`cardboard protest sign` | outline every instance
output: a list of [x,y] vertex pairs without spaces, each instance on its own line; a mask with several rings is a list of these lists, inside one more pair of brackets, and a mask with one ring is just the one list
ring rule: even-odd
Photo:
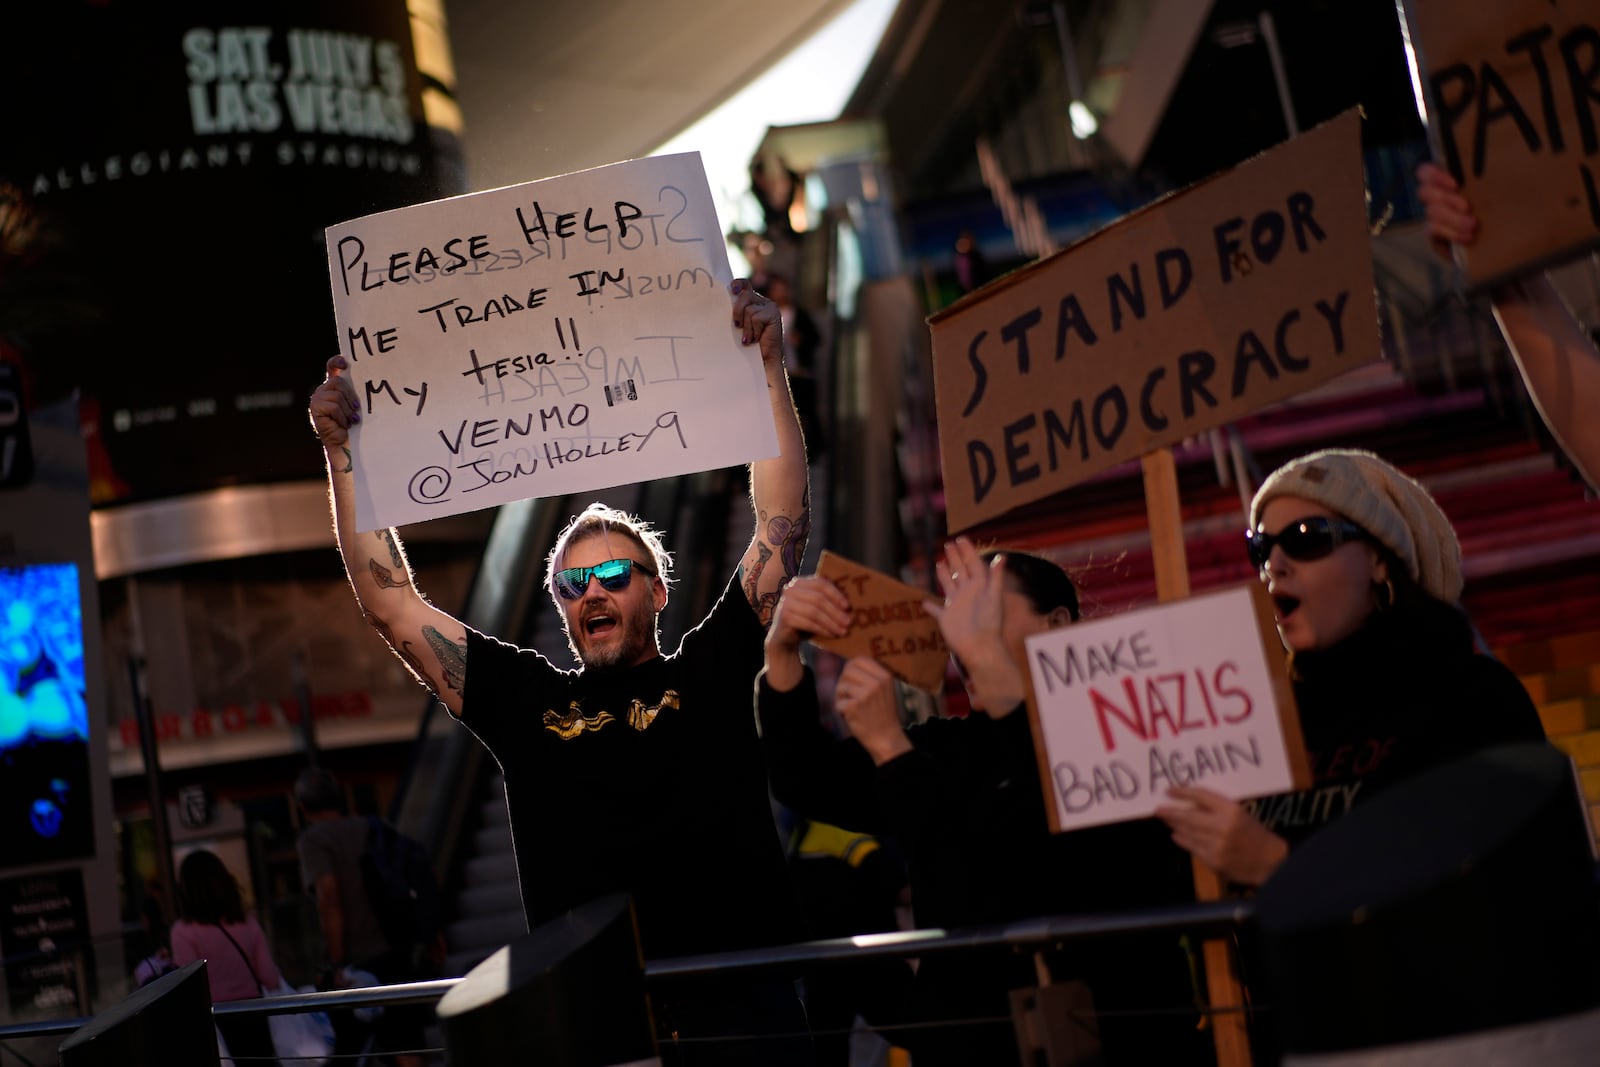
[[1600,243],[1600,137],[1593,108],[1600,71],[1600,0],[1512,0],[1491,4],[1464,4],[1443,0],[1402,0],[1402,15],[1419,73],[1422,109],[1436,159],[1454,175],[1481,222],[1473,245],[1454,249],[1469,288],[1481,288],[1576,255]]
[[1263,585],[1252,583],[1032,635],[1025,643],[1031,692],[1028,699],[1052,830],[1059,831],[1151,816],[1171,786],[1197,784],[1237,800],[1309,787],[1311,778],[1282,646],[1272,624],[1272,609]]
[[834,582],[849,596],[852,612],[852,627],[843,638],[815,638],[813,644],[845,657],[868,656],[881,663],[905,683],[926,691],[937,692],[943,687],[949,653],[936,620],[923,610],[923,602],[931,598],[929,593],[825,550],[819,558],[816,573]]
[[1071,486],[1110,466],[1240,417],[1380,357],[1358,114],[1352,111],[1228,171],[1145,207],[1046,259],[1004,276],[931,318],[938,424],[949,530],[955,532]]
[[517,499],[571,493],[773,457],[778,443],[760,355],[755,346],[742,346],[732,319],[726,249],[697,152],[627,162],[535,182],[388,211],[329,227],[326,235],[340,350],[347,358],[364,417],[351,436],[357,487],[357,527],[365,530],[489,507]]

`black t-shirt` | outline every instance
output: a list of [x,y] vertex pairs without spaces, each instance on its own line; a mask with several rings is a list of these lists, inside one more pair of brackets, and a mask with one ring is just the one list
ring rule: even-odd
[[1246,807],[1267,827],[1294,845],[1380,791],[1424,771],[1489,746],[1545,739],[1537,710],[1518,678],[1500,662],[1475,650],[1466,617],[1446,605],[1427,600],[1410,608],[1377,614],[1359,631],[1331,649],[1295,656],[1295,694],[1313,778],[1311,788],[1244,802]]
[[562,671],[534,649],[520,649],[468,629],[467,676],[461,719],[496,758],[503,772],[523,901],[530,928],[604,893],[628,891],[634,896],[643,948],[648,959],[797,941],[792,895],[773,818],[752,709],[752,682],[762,663],[764,631],[735,581],[731,581],[715,607],[673,653],[624,670]]

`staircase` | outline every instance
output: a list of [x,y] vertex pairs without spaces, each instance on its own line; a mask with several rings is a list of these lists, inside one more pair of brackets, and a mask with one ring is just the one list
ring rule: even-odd
[[[1600,501],[1575,473],[1547,432],[1492,322],[1430,290],[1418,315],[1396,318],[1385,339],[1387,358],[1254,413],[1219,431],[1174,445],[1189,587],[1195,592],[1254,579],[1243,549],[1248,499],[1265,475],[1295,456],[1326,446],[1373,450],[1425,484],[1447,515],[1461,540],[1466,587],[1462,603],[1486,646],[1524,664],[1517,668],[1542,709],[1548,734],[1578,760],[1589,802],[1600,805],[1600,638],[1587,630],[1600,622]],[[1078,584],[1086,618],[1109,615],[1157,602],[1141,464],[1131,461],[967,532],[975,541],[1037,552],[1063,564]],[[946,530],[936,427],[931,418],[917,419],[904,397],[898,455],[905,490],[899,502],[907,558],[902,578],[927,585]],[[956,714],[965,703],[953,680],[944,697]],[[1235,457],[1245,459],[1244,485],[1239,485]]]
[[[1424,483],[1450,518],[1461,541],[1467,585],[1464,606],[1491,646],[1560,634],[1600,609],[1600,504],[1547,442],[1505,411],[1504,395],[1521,385],[1506,378],[1456,382],[1450,390],[1426,392],[1380,362],[1229,426],[1241,452],[1254,460],[1256,481],[1287,460],[1322,446],[1372,449]],[[975,539],[1045,554],[1066,566],[1079,585],[1086,616],[1112,614],[1156,602],[1155,576],[1140,464],[1132,461],[1043,501],[1028,505],[971,532]],[[1175,447],[1190,587],[1197,592],[1253,578],[1242,544],[1250,486],[1241,491],[1216,441],[1200,438]],[[937,478],[937,459],[903,464],[910,488],[901,507],[924,499],[943,512],[938,482],[918,490],[918,479]],[[914,550],[906,572],[916,580],[931,569],[931,561]],[[903,451],[925,457],[934,440],[919,444],[909,434]]]
[[1576,766],[1592,835],[1600,824],[1600,630],[1585,630],[1551,637],[1519,642],[1495,649],[1498,657],[1518,674],[1538,708],[1546,733],[1552,743],[1570,756]]

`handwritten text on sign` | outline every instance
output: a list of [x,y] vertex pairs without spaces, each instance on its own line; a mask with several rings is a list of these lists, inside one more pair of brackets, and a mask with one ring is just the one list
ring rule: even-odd
[[817,646],[845,657],[867,656],[881,663],[903,682],[925,691],[937,692],[943,687],[949,652],[937,620],[925,611],[923,604],[932,594],[825,550],[819,559],[816,573],[837,585],[850,600],[851,628],[842,638],[813,638]]
[[368,216],[327,229],[327,242],[341,352],[347,357],[364,417],[353,435],[358,529],[366,530],[489,507],[517,499],[570,493],[720,467],[776,455],[776,435],[760,357],[754,346],[742,347],[732,319],[727,253],[697,153],[634,161]]
[[931,318],[938,420],[949,528],[957,531],[1052,494],[1105,469],[1292,395],[1380,356],[1358,114],[1349,112],[1225,173],[1148,206],[1047,259],[1014,272]]
[[1446,0],[1406,0],[1402,7],[1411,38],[1426,72],[1426,113],[1437,152],[1471,201],[1482,225],[1473,245],[1456,251],[1470,286],[1484,286],[1573,255],[1600,242],[1600,134],[1595,107],[1600,90],[1600,4],[1593,0],[1519,0],[1490,4],[1462,4]]
[[1270,627],[1271,608],[1258,582],[1030,636],[1025,645],[1032,691],[1030,703],[1046,793],[1054,798],[1050,813],[1052,829],[1059,831],[1150,816],[1172,786],[1196,784],[1236,799],[1283,792],[1309,784],[1309,773],[1281,645]]

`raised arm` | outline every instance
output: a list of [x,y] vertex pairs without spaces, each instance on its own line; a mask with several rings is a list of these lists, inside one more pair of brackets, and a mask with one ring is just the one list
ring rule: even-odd
[[876,824],[874,792],[876,758],[857,741],[838,738],[820,724],[814,680],[799,655],[806,638],[844,635],[851,626],[847,596],[831,581],[813,574],[794,581],[783,590],[765,641],[764,666],[756,684],[756,720],[772,791],[781,804],[802,815],[848,829],[874,831]]
[[763,625],[769,624],[784,585],[798,573],[810,528],[808,470],[805,447],[783,362],[781,312],[776,303],[754,291],[747,280],[737,279],[730,285],[734,294],[733,321],[743,329],[743,342],[759,344],[777,435],[780,455],[751,464],[750,479],[752,504],[756,519],[754,536],[740,564],[741,586]]
[[996,555],[986,564],[975,546],[964,536],[947,543],[945,556],[935,569],[946,600],[924,602],[924,609],[937,620],[944,638],[964,676],[972,708],[998,719],[1013,713],[1024,702],[1027,690],[1022,667],[1017,664],[1005,640],[1005,576],[1003,556]]
[[349,425],[360,420],[360,407],[342,355],[328,360],[326,380],[311,394],[310,419],[326,452],[335,533],[348,577],[364,615],[416,677],[446,704],[452,714],[460,715],[465,673],[466,629],[460,622],[428,603],[417,590],[400,541],[393,529],[360,533],[356,532],[354,464],[348,438]]
[[1492,295],[1492,309],[1535,405],[1554,438],[1590,486],[1600,490],[1600,421],[1593,417],[1594,405],[1600,401],[1600,352],[1566,304],[1547,275],[1541,274],[1498,286]]
[[[1590,414],[1600,394],[1600,352],[1546,274],[1540,273],[1500,285],[1491,294],[1492,309],[1528,391],[1551,434],[1590,486],[1600,489],[1600,422]],[[1442,255],[1448,256],[1448,243],[1469,244],[1476,238],[1478,221],[1471,205],[1447,171],[1431,163],[1423,163],[1418,169],[1419,197],[1426,207],[1429,235]]]

